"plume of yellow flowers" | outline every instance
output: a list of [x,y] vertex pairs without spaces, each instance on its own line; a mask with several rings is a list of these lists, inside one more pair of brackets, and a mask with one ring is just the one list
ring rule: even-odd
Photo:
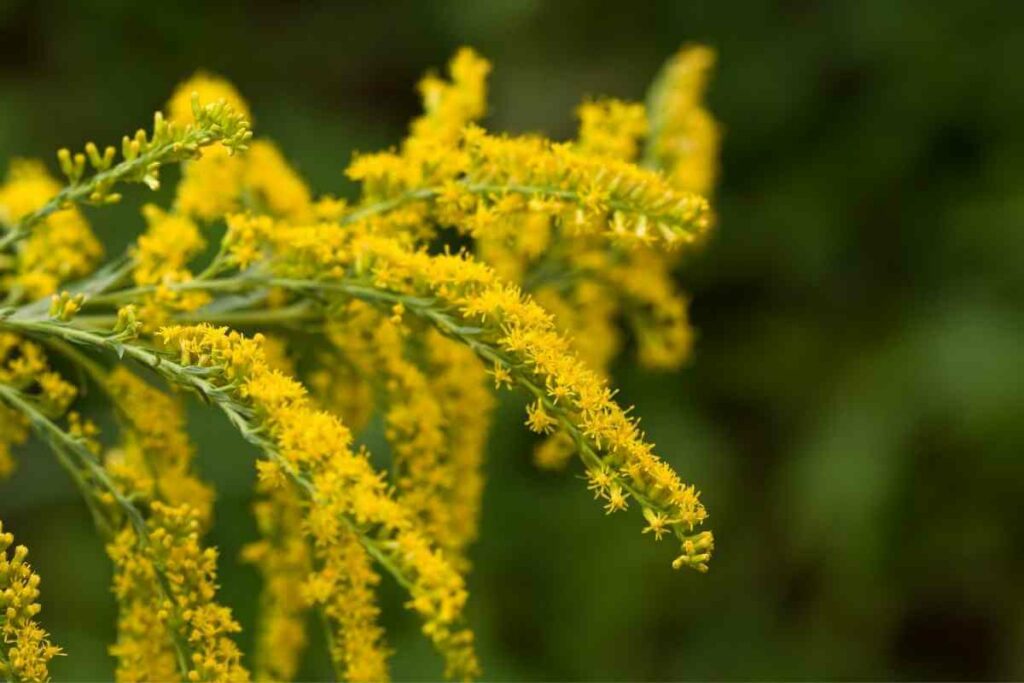
[[715,52],[709,48],[698,44],[683,47],[664,67],[649,95],[651,127],[650,139],[645,158],[649,165],[664,169],[670,181],[679,188],[706,195],[711,192],[718,172],[719,125],[703,105],[703,98],[710,72],[715,63]]
[[189,282],[194,277],[186,264],[206,247],[206,242],[196,224],[185,215],[165,212],[155,205],[148,204],[143,207],[142,212],[148,226],[146,232],[140,235],[132,251],[133,261],[132,278],[136,285],[153,287],[153,292],[140,306],[140,315],[149,327],[157,327],[173,311],[194,311],[209,301],[209,295],[202,291],[184,291],[172,288],[171,285]]
[[[58,415],[64,412],[78,394],[75,387],[63,379],[57,372],[53,371],[41,346],[9,332],[0,332],[0,386],[16,391],[33,395],[40,409],[49,415]],[[27,440],[30,419],[16,408],[6,405],[0,405],[0,422],[5,428],[0,435],[0,478],[8,476],[14,471],[16,465],[11,455],[10,448]]]
[[203,526],[208,526],[212,518],[214,491],[192,472],[194,451],[187,434],[182,406],[176,398],[149,385],[121,365],[111,371],[106,379],[106,387],[122,424],[123,444],[107,452],[104,464],[115,480],[127,482],[125,488],[146,499],[163,501],[171,506],[188,505]]
[[[540,436],[533,458],[541,468],[561,468],[578,454],[590,489],[607,513],[637,507],[652,538],[672,537],[681,547],[672,565],[706,571],[714,543],[698,491],[679,477],[615,400],[607,368],[630,338],[644,366],[675,369],[689,357],[693,341],[685,296],[673,277],[682,253],[703,241],[715,220],[707,200],[717,176],[719,127],[702,102],[715,53],[689,45],[667,63],[644,104],[609,98],[583,102],[575,140],[486,132],[488,61],[466,47],[453,56],[445,76],[429,74],[418,85],[424,108],[394,151],[355,156],[345,173],[361,186],[354,202],[315,195],[273,142],[251,137],[249,105],[227,80],[201,72],[179,85],[151,128],[123,138],[120,148],[95,146],[57,152],[63,184],[36,162],[16,162],[0,189],[0,479],[14,471],[11,451],[33,431],[47,443],[82,494],[113,563],[118,636],[111,648],[118,680],[241,681],[250,677],[234,637],[242,628],[217,597],[217,550],[202,545],[213,520],[214,490],[197,476],[180,401],[127,369],[131,362],[214,405],[259,453],[255,515],[260,536],[242,552],[263,578],[253,669],[256,680],[291,680],[298,674],[309,639],[305,624],[311,610],[322,616],[337,677],[354,682],[387,680],[389,655],[375,590],[385,574],[398,581],[453,678],[471,679],[480,672],[464,610],[484,487],[483,466],[494,400],[491,388],[518,387],[529,396],[524,425]],[[34,622],[38,589],[20,548],[8,559],[9,535],[0,534],[0,607],[0,673],[18,680],[45,680],[47,661],[58,652]],[[171,207],[142,206],[143,231],[125,254],[98,268],[103,253],[79,208],[118,202],[126,182],[158,189],[163,165],[183,164]],[[95,386],[114,412],[117,440],[107,445],[91,418],[71,409],[80,389],[52,368],[74,367],[80,386]],[[386,472],[372,465],[360,433],[378,414],[390,456]]]
[[[473,478],[480,476],[472,462],[467,468],[458,458],[465,458],[466,452],[451,448],[447,432],[461,430],[461,423],[449,423],[444,409],[457,410],[454,404],[458,397],[441,394],[440,389],[451,391],[441,380],[456,379],[437,374],[438,384],[434,385],[425,369],[409,358],[405,337],[407,332],[399,316],[380,311],[362,302],[350,302],[331,322],[327,333],[346,358],[361,358],[364,372],[371,373],[381,389],[387,408],[385,433],[394,461],[392,474],[402,503],[418,516],[426,531],[455,559],[465,543],[467,520],[457,524],[454,517],[462,511],[454,501],[462,495],[455,491],[468,484],[471,491],[474,486]],[[465,425],[472,429],[472,419]]]
[[[277,147],[267,140],[255,140],[240,154],[232,154],[235,150],[223,144],[213,145],[200,157],[185,164],[182,180],[177,187],[175,207],[179,213],[205,221],[212,221],[241,208],[261,209],[277,215],[295,217],[303,215],[311,209],[311,193],[301,178],[289,165]],[[176,88],[167,106],[170,120],[181,125],[195,124],[196,119],[192,104],[193,98],[203,105],[224,101],[239,114],[249,117],[249,106],[232,84],[219,77],[199,72]]]
[[115,566],[114,591],[120,607],[117,642],[110,651],[118,660],[117,679],[123,681],[160,680],[182,680],[178,673],[184,670],[186,681],[248,681],[250,676],[241,663],[241,652],[229,636],[241,630],[229,609],[215,602],[217,551],[200,545],[201,523],[193,508],[187,505],[171,506],[154,501],[151,516],[146,525],[146,537],[142,543],[131,526],[121,530],[106,548]]
[[[252,412],[255,427],[265,432],[271,459],[261,464],[260,475],[264,481],[285,483],[286,475],[306,484],[309,499],[306,525],[319,561],[340,576],[346,567],[333,566],[331,550],[351,532],[374,538],[381,554],[378,558],[396,567],[407,578],[412,598],[408,604],[424,618],[424,632],[445,656],[450,674],[461,677],[473,677],[478,667],[472,648],[472,634],[458,625],[467,596],[463,580],[424,533],[410,512],[391,496],[385,481],[369,462],[366,453],[351,451],[352,433],[334,416],[315,408],[301,384],[268,365],[262,347],[262,336],[250,339],[224,328],[202,325],[190,327],[166,327],[159,332],[162,342],[178,350],[181,364],[220,369],[215,381]],[[359,642],[366,648],[379,638],[367,633],[346,637],[345,642]]]
[[[360,542],[354,530],[340,529],[337,536],[327,544],[320,542],[317,548],[321,567],[309,576],[303,588],[305,599],[312,604],[320,605],[331,626],[330,653],[338,674],[348,681],[371,683],[389,680],[387,660],[390,653],[383,644],[384,632],[377,622],[379,613],[373,588],[380,580],[372,565],[372,560]],[[474,671],[462,669],[456,672],[464,676],[473,675]]]
[[648,129],[645,107],[641,104],[612,99],[584,102],[577,110],[577,115],[580,121],[577,145],[578,149],[587,154],[609,157],[625,161],[633,161],[638,153],[640,144]]
[[34,683],[49,681],[48,664],[51,659],[61,653],[61,649],[50,642],[48,634],[37,623],[36,618],[41,610],[38,600],[40,593],[40,576],[34,573],[26,560],[29,549],[20,545],[11,550],[14,540],[12,534],[3,531],[3,525],[0,521],[0,676],[7,680]]
[[472,350],[431,328],[425,334],[424,347],[426,372],[430,380],[430,390],[440,403],[444,417],[447,457],[452,483],[445,493],[448,527],[439,539],[453,557],[468,562],[465,555],[468,546],[476,540],[484,485],[483,458],[490,427],[490,414],[495,402],[487,386],[488,380],[486,368]]
[[299,492],[291,484],[281,484],[264,480],[257,485],[262,498],[254,504],[254,513],[261,536],[260,540],[243,548],[243,559],[257,567],[263,579],[263,585],[254,664],[254,678],[258,681],[293,680],[298,672],[303,651],[307,643],[306,618],[308,599],[304,589],[312,571],[312,561],[308,541],[302,533],[304,514]]
[[[184,417],[179,404],[171,397],[145,383],[121,365],[106,375],[94,369],[98,383],[111,399],[121,424],[122,444],[106,452],[102,462],[114,486],[137,505],[144,504],[148,510],[124,517],[106,548],[115,568],[113,590],[119,605],[117,641],[109,650],[117,660],[116,678],[121,681],[152,680],[248,680],[248,674],[241,664],[241,654],[229,635],[240,630],[229,609],[216,603],[216,550],[201,546],[201,534],[212,518],[213,491],[192,472],[193,451],[184,428]],[[86,436],[85,445],[96,452],[101,449],[93,438],[96,430],[85,422],[74,429]],[[112,493],[100,497],[118,511]],[[144,527],[137,520],[145,516]]]
[[[268,252],[271,268],[298,289],[330,291],[330,283],[346,277],[392,293],[391,297],[367,294],[392,306],[398,301],[413,314],[424,316],[444,332],[461,340],[536,396],[530,408],[528,425],[537,432],[547,433],[559,426],[575,435],[580,453],[591,474],[594,492],[609,502],[609,512],[625,508],[628,496],[636,498],[644,510],[651,510],[679,537],[683,551],[673,566],[688,565],[705,571],[713,542],[710,532],[695,532],[707,516],[694,488],[682,483],[671,468],[654,454],[633,420],[615,404],[606,383],[576,357],[568,340],[557,331],[552,316],[515,286],[502,282],[492,269],[464,255],[431,255],[422,250],[409,250],[394,239],[367,235],[332,224],[293,227],[265,220],[236,217],[228,222],[233,248],[246,253],[256,249]],[[359,288],[338,287],[343,294],[359,296]]]
[[[443,326],[447,333],[464,336],[471,346],[478,345],[480,354],[491,357],[537,397],[529,412],[529,426],[536,431],[546,433],[559,424],[577,435],[580,452],[588,468],[595,493],[609,501],[609,511],[623,508],[630,493],[644,509],[662,516],[666,526],[675,530],[684,551],[673,564],[677,567],[687,565],[705,571],[713,542],[710,532],[694,533],[707,516],[694,488],[681,482],[670,466],[656,456],[632,419],[614,403],[610,389],[572,353],[568,340],[556,331],[551,315],[513,286],[500,282],[489,269],[463,256],[431,256],[422,251],[410,252],[390,242],[369,238],[352,246],[358,260],[365,264],[376,285],[418,296],[431,293],[443,303],[451,321]],[[478,330],[471,334],[461,331],[468,327]]]
[[[4,288],[21,291],[27,299],[37,299],[54,293],[62,282],[89,274],[103,255],[102,246],[94,236],[82,214],[74,206],[53,213],[45,218],[17,249],[15,267],[5,277]],[[21,160],[12,164],[5,183],[0,188],[0,223],[14,228],[21,220],[42,208],[60,192],[62,186],[49,175],[41,163]]]

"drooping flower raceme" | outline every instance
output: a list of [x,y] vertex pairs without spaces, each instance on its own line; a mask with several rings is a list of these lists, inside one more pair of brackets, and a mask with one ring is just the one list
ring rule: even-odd
[[[466,614],[467,585],[485,492],[484,465],[496,388],[516,388],[528,396],[524,426],[538,435],[534,458],[541,468],[563,468],[578,456],[589,488],[606,512],[639,509],[645,534],[679,544],[671,565],[707,571],[714,541],[698,491],[680,478],[615,399],[609,365],[629,340],[647,367],[672,369],[689,359],[694,337],[674,271],[705,239],[716,221],[708,199],[717,173],[718,127],[702,101],[713,54],[697,45],[685,48],[667,64],[646,102],[592,99],[578,107],[579,131],[572,141],[486,131],[488,61],[466,47],[455,53],[446,75],[430,74],[418,85],[424,108],[401,144],[389,151],[354,156],[345,173],[360,186],[353,200],[315,195],[279,147],[251,133],[249,104],[227,80],[201,72],[180,85],[150,130],[123,137],[121,145],[57,153],[63,184],[37,162],[13,163],[0,195],[0,479],[15,472],[14,452],[33,432],[47,444],[82,496],[112,562],[118,638],[110,647],[117,680],[242,681],[295,679],[315,634],[306,631],[312,615],[320,618],[336,675],[350,681],[386,681],[390,654],[376,593],[381,581],[397,581],[452,678],[471,679],[481,672]],[[246,660],[236,640],[242,626],[218,594],[218,551],[204,542],[214,520],[215,492],[197,470],[180,397],[169,391],[191,393],[218,410],[245,441],[223,457],[256,454],[257,483],[253,507],[258,533],[241,554],[263,580],[252,658]],[[47,661],[58,652],[35,621],[39,581],[1,533],[0,672],[17,680],[45,680]],[[118,202],[128,182],[159,188],[162,166],[183,166],[169,206],[142,205],[139,236],[123,254],[100,266],[103,251],[80,207]],[[366,450],[367,434],[380,427],[384,438],[377,459]],[[107,406],[116,419],[88,413]],[[87,391],[99,400],[75,403]]]
[[61,653],[61,649],[50,642],[48,635],[36,621],[41,608],[38,602],[41,580],[26,561],[29,549],[20,545],[13,548],[13,535],[4,531],[0,522],[0,676],[12,681],[40,682],[49,680],[48,661]]

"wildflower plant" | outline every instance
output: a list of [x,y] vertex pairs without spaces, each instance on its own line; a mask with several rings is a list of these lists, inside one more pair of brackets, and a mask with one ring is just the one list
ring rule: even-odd
[[[714,543],[698,493],[662,459],[608,386],[608,364],[622,347],[621,322],[634,337],[641,364],[658,368],[678,367],[691,351],[686,300],[671,276],[681,251],[701,242],[714,221],[708,200],[716,172],[718,127],[701,102],[712,52],[694,45],[669,61],[645,104],[606,99],[581,104],[577,139],[561,142],[485,131],[487,61],[468,48],[453,56],[447,78],[430,74],[419,85],[424,110],[399,148],[355,157],[346,172],[362,188],[355,202],[314,195],[272,142],[252,137],[247,104],[229,82],[201,73],[179,86],[150,129],[124,138],[121,146],[58,152],[61,182],[37,162],[15,162],[0,190],[0,477],[15,470],[12,449],[34,433],[48,444],[79,490],[113,563],[118,639],[110,647],[119,680],[290,680],[307,645],[306,613],[320,612],[337,674],[350,682],[387,679],[389,650],[374,592],[384,576],[399,583],[452,678],[472,679],[481,673],[464,610],[484,484],[482,472],[494,389],[516,388],[528,397],[525,425],[543,437],[534,454],[539,467],[560,468],[578,454],[590,490],[608,513],[637,507],[652,538],[673,540],[679,549],[671,565],[706,571]],[[260,536],[242,554],[264,578],[256,652],[245,658],[233,639],[241,627],[217,595],[217,551],[203,543],[213,520],[214,490],[197,474],[181,406],[189,393],[220,411],[255,451],[258,480],[254,509]],[[0,564],[0,671],[10,680],[45,680],[47,661],[59,652],[36,622],[38,586],[20,547]],[[81,207],[118,202],[128,182],[158,188],[163,165],[182,165],[172,205],[142,207],[139,236],[128,251],[106,263]],[[84,387],[99,392],[117,419],[112,433],[103,433],[75,404]],[[390,466],[379,468],[359,439],[375,411],[384,423]]]

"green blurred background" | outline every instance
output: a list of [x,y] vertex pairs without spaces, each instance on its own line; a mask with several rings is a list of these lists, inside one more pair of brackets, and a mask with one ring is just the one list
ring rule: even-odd
[[[750,1],[733,3],[532,1],[387,3],[203,2],[0,0],[0,156],[51,156],[58,146],[111,141],[147,122],[175,85],[200,66],[231,77],[252,104],[257,132],[277,141],[318,192],[351,193],[341,173],[352,153],[395,144],[418,105],[413,85],[424,70],[442,65],[458,45],[471,44],[495,63],[489,128],[570,136],[574,106],[588,94],[640,98],[660,63],[685,41],[705,41],[720,52],[709,104],[724,126],[723,177],[716,201],[721,223],[709,245],[680,268],[699,335],[695,358],[683,372],[667,375],[640,372],[624,357],[615,378],[664,456],[702,489],[719,545],[709,575],[671,571],[671,549],[640,536],[637,514],[604,516],[575,474],[549,475],[532,468],[518,401],[503,402],[492,442],[482,539],[475,548],[471,611],[488,680],[1024,678],[1024,411],[1020,406],[1024,384],[1024,258],[1024,4],[975,0]],[[31,550],[44,582],[44,622],[70,654],[53,668],[57,680],[109,679],[114,616],[107,562],[83,507],[45,449],[28,447],[16,478],[0,487],[0,516]],[[247,627],[253,623],[258,587],[255,572],[237,561],[239,548],[256,533],[247,513],[253,454],[220,417],[192,409],[202,471],[220,490],[213,541],[221,547],[223,594]],[[389,584],[383,595],[396,679],[437,679],[441,667]],[[109,245],[124,245],[139,228],[140,189],[124,205],[88,214]],[[308,679],[327,676],[321,647],[313,647],[303,672]]]

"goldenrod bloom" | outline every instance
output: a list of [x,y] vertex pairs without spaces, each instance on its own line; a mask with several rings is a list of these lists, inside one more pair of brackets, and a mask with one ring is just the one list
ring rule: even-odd
[[706,46],[692,45],[683,48],[665,65],[652,91],[649,104],[651,127],[647,161],[665,171],[673,184],[683,189],[706,195],[712,190],[718,171],[718,155],[720,140],[719,125],[703,105],[702,99],[709,75],[715,61],[715,52]]
[[[103,255],[103,250],[81,213],[74,206],[53,213],[37,226],[20,246],[16,256],[17,262],[14,274],[5,278],[4,287],[21,289],[27,298],[36,299],[54,293],[62,282],[87,275],[95,266]],[[5,183],[0,186],[0,225],[15,226],[20,220],[41,208],[60,191],[61,185],[53,179],[39,162],[21,161],[12,164]]]
[[[579,455],[589,489],[607,513],[638,508],[651,538],[674,537],[682,549],[672,565],[706,571],[714,542],[698,492],[662,460],[608,385],[609,365],[629,339],[643,365],[676,368],[692,350],[686,298],[673,279],[680,246],[702,243],[714,220],[707,199],[716,175],[719,128],[702,103],[712,52],[691,46],[669,62],[646,104],[603,98],[580,105],[577,139],[557,142],[538,135],[510,136],[483,130],[490,63],[466,47],[455,53],[445,77],[430,74],[418,84],[424,110],[394,150],[356,157],[345,172],[361,186],[355,202],[316,196],[275,144],[251,138],[248,104],[226,80],[200,72],[180,85],[150,130],[123,137],[121,146],[57,152],[64,185],[34,162],[15,163],[0,193],[0,478],[14,470],[10,450],[34,431],[44,439],[81,493],[114,564],[113,592],[118,604],[117,641],[111,647],[118,680],[243,681],[250,677],[234,639],[241,627],[217,596],[217,551],[202,542],[213,521],[214,490],[197,476],[181,403],[149,378],[192,392],[216,407],[259,454],[254,512],[260,536],[242,552],[263,578],[253,669],[257,680],[289,680],[301,670],[310,611],[322,617],[336,675],[350,681],[385,681],[390,657],[376,596],[381,572],[396,578],[452,677],[472,679],[480,670],[464,615],[484,484],[483,465],[496,388],[516,386],[528,395],[524,425],[539,436],[533,457],[542,468],[560,468]],[[8,558],[9,535],[0,534],[0,673],[21,680],[45,680],[47,661],[58,652],[34,621],[38,583],[19,548]],[[159,188],[162,165],[184,163],[171,207],[143,206],[144,230],[124,256],[97,270],[102,251],[78,207],[119,202],[124,182]],[[75,402],[80,387],[94,389],[117,417],[111,444]],[[381,425],[387,442],[387,469],[376,469],[357,432]],[[143,365],[151,374],[136,374],[124,364]]]
[[[329,562],[331,551],[349,531],[376,534],[389,561],[409,577],[412,598],[409,605],[424,617],[424,631],[446,656],[449,671],[458,676],[473,676],[478,668],[472,649],[472,634],[458,626],[467,595],[462,577],[455,571],[416,523],[414,515],[390,495],[386,483],[370,464],[365,453],[351,451],[351,432],[334,416],[315,409],[302,386],[284,374],[269,367],[262,349],[262,338],[249,339],[226,329],[203,325],[192,327],[169,327],[160,331],[161,340],[179,351],[181,363],[221,369],[220,383],[254,412],[255,419],[267,435],[271,461],[259,471],[264,481],[283,483],[284,474],[306,485],[310,504],[305,527],[322,562]],[[378,638],[365,632],[356,639],[365,645],[377,642]]]
[[28,551],[25,546],[16,546],[12,552],[13,534],[3,532],[3,525],[0,521],[0,676],[8,680],[35,683],[49,681],[48,664],[51,659],[61,653],[61,649],[51,644],[48,634],[38,625],[36,618],[42,608],[38,605],[40,578],[26,562]]

